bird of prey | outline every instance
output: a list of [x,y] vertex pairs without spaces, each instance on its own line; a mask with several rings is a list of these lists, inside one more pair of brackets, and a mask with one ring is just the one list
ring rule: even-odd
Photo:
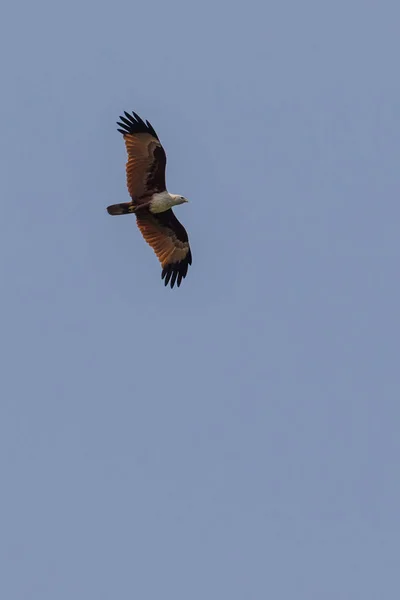
[[138,226],[145,240],[153,249],[162,266],[162,277],[166,287],[169,283],[172,289],[175,284],[179,287],[188,270],[188,266],[192,264],[192,257],[186,230],[175,216],[172,207],[189,201],[183,196],[168,193],[166,189],[165,171],[166,167],[166,154],[153,127],[149,121],[144,122],[134,111],[132,115],[124,111],[125,117],[120,115],[119,132],[123,134],[128,156],[126,166],[127,186],[132,201],[108,206],[107,210],[110,215],[120,215],[134,213],[136,217]]

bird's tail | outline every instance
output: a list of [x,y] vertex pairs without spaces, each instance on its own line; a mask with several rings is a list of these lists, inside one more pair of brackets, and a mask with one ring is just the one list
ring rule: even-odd
[[131,202],[127,202],[125,203],[121,203],[112,205],[107,207],[107,210],[110,215],[120,215],[134,213],[136,209],[136,206]]

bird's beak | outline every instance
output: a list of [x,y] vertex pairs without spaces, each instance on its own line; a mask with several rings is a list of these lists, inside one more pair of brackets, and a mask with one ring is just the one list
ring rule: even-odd
[[190,201],[188,199],[184,199],[186,200],[184,201],[188,203]]

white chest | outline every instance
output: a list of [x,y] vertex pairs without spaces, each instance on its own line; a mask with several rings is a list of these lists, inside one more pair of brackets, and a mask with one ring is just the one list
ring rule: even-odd
[[150,211],[153,213],[158,213],[163,212],[175,205],[174,200],[168,192],[164,191],[164,192],[154,194],[151,200]]

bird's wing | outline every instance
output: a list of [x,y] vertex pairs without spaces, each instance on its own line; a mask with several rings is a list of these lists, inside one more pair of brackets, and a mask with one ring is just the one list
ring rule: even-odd
[[144,122],[134,111],[132,116],[125,111],[125,117],[120,116],[121,121],[117,124],[122,128],[117,130],[123,134],[128,155],[128,160],[126,164],[127,184],[128,190],[135,204],[140,204],[146,201],[146,196],[150,196],[154,193],[161,192],[166,189],[165,177],[166,159],[166,155],[154,129],[148,121]]
[[192,257],[187,234],[185,229],[176,217],[171,209],[161,213],[152,214],[147,210],[142,209],[142,211],[136,213],[137,220],[137,224],[146,242],[152,247],[160,262],[163,268],[162,275],[166,286],[170,282],[171,288],[174,288],[175,281],[179,287],[183,278],[185,278],[188,270],[188,266],[192,264]]

